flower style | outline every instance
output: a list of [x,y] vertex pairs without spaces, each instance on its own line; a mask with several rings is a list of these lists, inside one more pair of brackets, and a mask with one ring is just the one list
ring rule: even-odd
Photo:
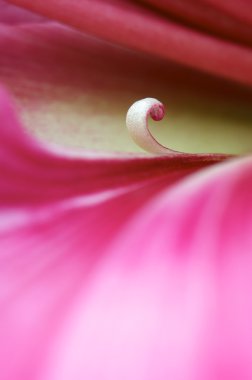
[[[80,34],[47,19],[1,3],[0,80],[12,92],[12,97],[2,88],[0,92],[0,208],[0,334],[0,380],[60,380],[77,379],[108,380],[121,379],[144,380],[179,379],[183,380],[248,379],[252,378],[252,334],[251,330],[252,304],[250,294],[252,278],[252,209],[250,200],[252,188],[252,160],[250,156],[237,158],[219,154],[168,154],[159,156],[74,149],[79,143],[71,140],[63,119],[77,112],[70,125],[72,134],[84,134],[91,147],[96,138],[86,125],[97,117],[97,109],[90,106],[90,99],[97,102],[104,89],[110,89],[114,100],[118,96],[117,87],[141,95],[151,88],[158,96],[165,92],[167,82],[175,89],[181,75],[186,86],[190,83],[192,72],[161,60],[138,55]],[[160,25],[160,35],[175,25],[149,9],[131,2],[101,1],[14,1],[19,4],[101,36],[137,49],[146,50],[141,44],[140,30],[126,45],[127,29],[135,25],[148,27],[152,20],[156,28]],[[191,17],[193,25],[201,26],[202,12],[208,20],[207,29],[215,27],[220,36],[229,36],[230,42],[223,38],[216,44],[202,32],[188,32],[188,42],[194,33],[222,49],[222,58],[215,65],[208,56],[197,61],[195,39],[189,48],[176,52],[182,63],[190,50],[186,64],[244,83],[251,83],[248,67],[250,57],[248,25],[250,21],[243,6],[237,14],[234,1],[227,10],[214,1],[202,0],[196,10],[192,2],[180,2],[186,6],[183,21]],[[198,74],[192,84],[204,95],[203,83],[214,93],[207,96],[211,100],[221,88],[230,102],[245,110],[250,90]],[[204,4],[242,27],[235,37],[227,24],[213,26],[213,16],[204,14]],[[155,1],[154,5],[177,16],[179,10],[173,2]],[[87,111],[83,131],[75,128],[82,118],[78,102],[81,93],[90,95],[80,98]],[[228,65],[225,71],[221,64],[232,52],[240,66]],[[131,78],[115,69],[124,62]],[[120,33],[112,33],[116,20],[123,25]],[[101,26],[108,16],[114,22],[106,29]],[[163,44],[159,38],[153,50],[154,56]],[[129,16],[123,23],[124,15],[133,12],[132,25]],[[68,149],[53,144],[59,139]],[[120,104],[115,102],[109,109],[112,119],[114,106]],[[91,23],[95,11],[97,24]],[[107,120],[101,125],[108,131]],[[234,95],[239,94],[242,106]],[[59,123],[63,129],[62,137],[59,131]],[[120,96],[133,100],[122,92]],[[197,49],[203,49],[203,41]]]

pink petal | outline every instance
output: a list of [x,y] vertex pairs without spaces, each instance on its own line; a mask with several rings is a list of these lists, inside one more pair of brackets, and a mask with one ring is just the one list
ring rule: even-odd
[[33,380],[41,378],[43,370],[43,364],[52,343],[60,332],[63,321],[71,311],[72,305],[78,295],[85,287],[88,292],[89,283],[104,258],[104,251],[116,234],[128,220],[148,199],[154,193],[165,183],[150,186],[113,199],[96,206],[81,207],[76,209],[62,210],[50,208],[50,212],[41,219],[34,211],[32,221],[25,226],[18,227],[0,234],[0,305],[1,309],[0,320],[0,352],[1,358],[0,371],[2,380]]
[[43,379],[52,380],[79,379],[109,380],[113,379],[152,380],[171,379],[202,380],[231,380],[250,379],[252,375],[252,333],[251,329],[252,307],[251,295],[252,277],[252,210],[250,201],[252,188],[252,158],[245,158],[216,166],[179,183],[171,190],[167,190],[135,215],[132,221],[123,227],[120,235],[115,237],[113,244],[107,248],[104,259],[96,269],[88,284],[78,293],[53,345],[49,350],[47,367]]
[[167,107],[167,117],[162,126],[155,126],[155,134],[160,142],[176,150],[195,152],[247,152],[251,147],[251,91],[173,64],[129,51],[95,39],[52,23],[34,24],[15,26],[0,26],[0,81],[6,85],[15,96],[24,123],[30,131],[38,137],[54,143],[80,148],[119,151],[137,151],[136,145],[130,139],[125,126],[125,116],[130,105],[136,100],[148,96],[158,97]]
[[88,0],[80,1],[65,0],[62,4],[60,0],[51,1],[41,0],[12,0],[15,4],[26,7],[31,10],[75,27],[79,29],[110,41],[137,50],[142,51],[192,67],[248,85],[252,85],[252,75],[251,71],[252,59],[251,49],[217,38],[199,32],[169,20],[151,11],[129,1],[113,0],[106,1],[96,0]]
[[[232,41],[244,44],[251,46],[252,42],[252,38],[251,23],[247,25],[243,20],[237,19],[237,11],[231,13],[231,2],[201,0],[196,3],[192,0],[182,0],[178,1],[168,0],[142,0],[142,2],[150,4],[156,8],[161,10],[167,12],[167,17],[176,17],[176,19],[190,26],[198,27],[204,31]],[[251,2],[247,2],[242,8],[239,2],[236,1],[237,8],[242,9],[244,13],[249,14],[251,13],[250,6],[251,8]]]
[[210,4],[213,7],[224,12],[232,17],[233,17],[250,26],[252,25],[252,5],[250,0],[239,0],[239,2],[235,1],[236,0],[231,0],[227,2],[222,0],[223,1],[213,0],[202,0],[202,2],[206,4]]
[[[250,205],[251,183],[251,159],[230,162],[179,184],[180,179],[198,169],[219,161],[222,157],[205,155],[198,158],[192,155],[180,157],[145,158],[80,155],[47,148],[28,137],[17,121],[5,93],[0,92],[0,139],[1,143],[0,164],[0,202],[2,209],[0,243],[0,332],[1,380],[72,379],[168,379],[251,379],[251,298],[248,290],[251,286],[251,209]],[[16,224],[18,215],[23,212],[29,217],[23,225]],[[112,190],[108,198],[89,199],[89,195],[101,194]],[[65,80],[62,69],[56,79]],[[24,56],[28,43],[19,56]],[[164,195],[158,194],[165,189]]]
[[6,93],[2,90],[0,94],[0,118],[1,122],[0,137],[1,144],[0,161],[1,174],[0,181],[0,204],[4,207],[18,205],[23,206],[63,200],[82,195],[95,194],[113,189],[127,189],[134,185],[157,179],[166,179],[165,184],[170,184],[198,169],[215,163],[224,160],[227,156],[217,155],[188,155],[155,157],[111,156],[107,155],[82,154],[53,148],[49,149],[28,137],[17,121]]
[[46,19],[42,17],[35,14],[31,12],[15,6],[10,4],[3,0],[0,0],[0,23],[8,24],[9,25],[13,25],[26,23],[33,22],[42,22]]
[[[122,227],[154,195],[194,171],[217,162],[226,157],[210,156],[176,156],[156,158],[130,157],[95,157],[90,154],[81,157],[76,154],[50,149],[31,139],[20,126],[16,119],[6,93],[1,89],[0,96],[0,119],[1,123],[0,136],[1,143],[0,166],[0,204],[1,208],[0,225],[0,322],[0,332],[1,380],[28,379],[33,380],[39,378],[51,343],[56,337],[63,321],[71,310],[71,305],[78,293],[87,287],[108,247]],[[108,190],[113,190],[108,197],[84,197],[90,195],[103,194]]]
[[[169,188],[170,181],[183,175],[182,164],[176,157],[139,159],[129,158],[102,160],[58,156],[36,145],[19,130],[2,92],[2,141],[6,159],[10,171],[1,171],[1,179],[16,187],[18,193],[18,170],[24,176],[26,187],[25,196],[29,196],[31,187],[40,188],[40,194],[36,195],[37,207],[46,197],[56,188],[57,201],[62,199],[59,187],[66,193],[66,180],[73,196],[79,195],[76,180],[81,181],[80,168],[84,179],[89,181],[89,188],[95,191],[108,188],[111,174],[114,188],[126,177],[131,184],[134,178],[140,183],[143,170],[149,179],[137,189],[129,188],[125,192],[93,204],[78,203],[69,207],[55,203],[31,209],[29,222],[17,226],[13,223],[0,233],[0,331],[1,379],[6,380],[55,380],[91,378],[95,380],[128,379],[137,380],[141,379],[158,380],[170,378],[187,379],[234,379],[249,378],[251,371],[251,303],[250,299],[251,275],[250,253],[252,248],[250,195],[251,191],[251,159],[242,159],[217,166]],[[7,202],[0,222],[13,215],[13,207],[9,207]],[[33,199],[28,200],[23,196],[18,206],[33,205]],[[94,177],[89,174],[89,163],[93,163]],[[83,196],[89,192],[81,182]],[[187,166],[193,163],[189,156]],[[5,200],[0,193],[1,202]]]

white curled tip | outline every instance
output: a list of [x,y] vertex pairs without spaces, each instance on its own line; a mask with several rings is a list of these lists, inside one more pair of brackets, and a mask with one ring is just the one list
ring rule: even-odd
[[126,120],[126,124],[130,134],[135,143],[148,152],[156,154],[178,154],[182,153],[170,149],[158,143],[158,142],[152,135],[149,130],[148,121],[149,114],[153,120],[158,121],[162,120],[165,113],[163,104],[155,98],[145,98],[134,103],[129,109],[127,113]]

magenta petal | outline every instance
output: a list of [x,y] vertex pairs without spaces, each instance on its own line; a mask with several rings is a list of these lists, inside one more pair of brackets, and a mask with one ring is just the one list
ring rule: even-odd
[[106,259],[99,264],[88,286],[83,287],[73,303],[71,311],[61,327],[61,332],[49,351],[45,379],[56,380],[79,379],[108,380],[114,379],[151,380],[176,379],[197,380],[231,380],[250,379],[252,375],[252,332],[251,328],[252,308],[251,294],[252,280],[252,209],[250,200],[252,188],[252,158],[247,158],[220,165],[182,182],[147,205],[144,210],[137,214],[132,222],[124,226],[120,235],[115,237],[114,242],[106,251]]
[[[178,1],[168,0],[142,0],[142,2],[148,3],[161,10],[167,12],[167,17],[172,16],[190,26],[202,29],[204,31],[232,41],[251,46],[252,44],[252,36],[251,23],[246,24],[243,20],[237,19],[237,12],[230,12],[232,7],[231,0],[225,4],[225,1],[219,1],[203,0],[195,2],[194,0],[182,0]],[[241,2],[236,2],[232,5],[236,4],[239,10],[243,9],[244,14],[250,14],[252,10],[251,7],[251,2],[249,1],[241,7]]]
[[95,278],[97,269],[105,258],[105,251],[120,229],[148,199],[154,193],[162,186],[154,185],[102,203],[97,206],[81,207],[66,211],[50,208],[49,212],[41,218],[34,212],[31,222],[25,226],[16,228],[0,233],[0,351],[1,361],[0,366],[1,380],[39,380],[44,371],[43,364],[49,353],[50,347],[61,331],[62,325],[72,310],[72,306],[78,296],[85,288],[88,294],[89,282]]
[[148,96],[155,96],[167,106],[167,120],[164,124],[162,142],[178,150],[193,152],[246,152],[250,149],[249,138],[251,118],[250,108],[251,90],[174,64],[121,48],[78,32],[70,28],[52,22],[40,24],[36,23],[14,26],[4,25],[0,26],[0,80],[14,94],[27,127],[32,133],[40,138],[67,146],[80,147],[110,151],[136,151],[137,149],[129,137],[125,127],[125,116],[128,108],[135,100]]
[[46,21],[46,19],[33,13],[16,6],[12,5],[8,3],[4,0],[0,0],[0,23],[2,23],[10,25],[14,25],[27,23],[34,22],[41,22]]
[[73,1],[49,0],[13,0],[12,2],[53,19],[60,21],[97,36],[122,45],[180,63],[248,85],[252,85],[252,75],[251,71],[252,59],[251,49],[213,36],[202,33],[180,24],[169,20],[139,5],[129,1],[113,0],[108,1],[92,0]]
[[1,124],[0,135],[1,146],[0,157],[0,206],[28,206],[69,199],[73,197],[94,194],[110,190],[120,190],[129,188],[133,185],[139,185],[148,181],[162,178],[166,179],[166,185],[170,184],[200,168],[213,164],[227,158],[223,155],[190,155],[154,157],[113,155],[115,156],[87,154],[83,155],[60,150],[55,148],[49,148],[40,144],[27,135],[17,121],[12,108],[5,92],[1,89],[0,96],[0,120]]
[[231,0],[227,2],[224,0],[220,1],[216,0],[201,0],[203,4],[210,5],[215,8],[224,12],[234,18],[251,27],[252,25],[252,4],[250,0],[239,0],[239,2],[235,0]]
[[[241,159],[205,170],[186,180],[181,179],[194,171],[219,161],[225,157],[207,156],[127,157],[123,156],[99,157],[86,153],[83,157],[40,145],[29,137],[18,124],[6,93],[2,90],[0,94],[0,140],[2,145],[0,160],[0,203],[1,207],[0,256],[0,366],[1,380],[80,380],[84,379],[101,380],[127,379],[162,380],[167,378],[189,380],[241,379],[250,378],[251,318],[252,307],[250,293],[252,273],[250,254],[252,248],[250,195],[252,190],[251,159]],[[112,189],[112,196],[105,198],[87,198]],[[16,223],[18,214],[26,212],[26,223]]]

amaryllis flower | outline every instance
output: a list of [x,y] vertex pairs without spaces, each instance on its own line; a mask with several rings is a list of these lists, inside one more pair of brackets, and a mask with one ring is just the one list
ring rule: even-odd
[[[116,379],[149,380],[252,379],[252,303],[250,294],[252,285],[252,174],[252,156],[237,157],[232,154],[251,150],[251,35],[250,1],[229,2],[209,0],[194,1],[122,1],[14,0],[25,10],[0,1],[0,11],[0,132],[0,376],[1,380],[112,380]],[[170,128],[163,125],[157,132],[160,142],[176,152],[171,152],[157,143],[147,128],[147,115],[157,120],[163,117],[163,105],[149,97],[161,99],[167,104]],[[130,107],[127,119],[128,127],[136,142],[157,155],[143,155],[131,142],[125,126],[126,113],[131,104],[140,98],[149,98]],[[226,154],[201,153],[214,151]]]

